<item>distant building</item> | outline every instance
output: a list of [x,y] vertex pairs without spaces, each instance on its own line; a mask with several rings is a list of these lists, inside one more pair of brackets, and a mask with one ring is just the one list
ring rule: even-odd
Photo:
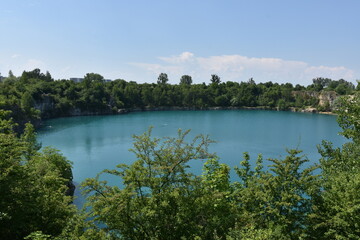
[[5,78],[4,77],[0,75],[0,82],[3,82],[1,81]]
[[79,83],[83,81],[85,79],[83,78],[70,78],[70,80],[76,83]]
[[[70,80],[76,83],[79,83],[83,81],[85,79],[83,78],[70,78]],[[104,82],[110,82],[113,80],[109,79],[104,79]]]

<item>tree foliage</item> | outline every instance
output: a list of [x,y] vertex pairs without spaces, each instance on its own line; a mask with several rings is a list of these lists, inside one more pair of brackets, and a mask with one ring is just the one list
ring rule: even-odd
[[8,129],[0,132],[0,187],[1,191],[0,200],[0,233],[1,239],[22,239],[29,234],[38,230],[54,236],[59,235],[69,219],[74,214],[74,207],[70,204],[73,198],[65,194],[68,189],[68,183],[72,180],[71,167],[71,163],[64,158],[61,154],[50,148],[46,148],[42,152],[38,152],[39,146],[36,140],[32,125],[27,124],[23,135],[19,139],[14,132],[9,130],[13,128],[10,122],[3,122],[2,129]]
[[166,73],[160,73],[157,80],[157,84],[163,84],[163,85],[167,83],[169,81],[168,76]]
[[35,125],[39,125],[39,118],[62,117],[77,114],[83,115],[94,114],[107,114],[116,113],[125,109],[138,109],[164,107],[188,107],[198,109],[204,109],[214,107],[238,108],[251,107],[279,110],[300,109],[313,106],[319,110],[333,111],[335,107],[332,100],[326,105],[320,105],[319,98],[320,91],[332,91],[334,96],[352,94],[355,90],[354,85],[342,79],[336,80],[318,78],[313,80],[313,84],[306,87],[298,85],[294,87],[291,83],[281,84],[269,82],[256,84],[252,78],[248,81],[241,82],[221,81],[219,76],[215,74],[211,75],[210,83],[194,84],[191,75],[183,75],[180,80],[180,84],[170,84],[167,73],[160,73],[156,83],[149,83],[139,84],[135,82],[118,79],[108,82],[98,73],[88,73],[84,76],[83,81],[79,83],[67,80],[53,80],[49,72],[43,74],[38,68],[31,71],[24,71],[20,77],[15,77],[12,73],[0,83],[0,99],[3,109],[11,111],[14,121],[19,124],[17,132],[22,131],[26,122],[30,122]]
[[182,76],[181,76],[180,80],[180,84],[185,85],[191,85],[192,83],[192,77],[188,75],[184,75]]
[[171,239],[194,238],[196,233],[200,233],[199,228],[206,228],[207,215],[202,216],[197,212],[204,211],[198,206],[202,204],[198,198],[205,194],[200,187],[201,182],[199,178],[187,171],[189,161],[211,157],[206,149],[211,141],[205,136],[199,136],[189,143],[185,142],[185,138],[189,131],[179,131],[176,138],[157,139],[150,136],[151,130],[139,136],[134,136],[134,147],[131,151],[136,155],[137,159],[132,165],[119,164],[117,170],[108,170],[104,172],[120,177],[122,188],[118,186],[108,186],[106,182],[100,181],[99,177],[86,180],[83,185],[85,192],[89,194],[88,201],[90,208],[90,215],[95,221],[106,225],[105,231],[114,236],[120,236],[125,239]]
[[215,74],[213,74],[212,73],[211,78],[210,80],[212,84],[220,84],[221,81],[219,76]]
[[340,103],[341,105],[337,112],[338,114],[338,121],[341,128],[342,126],[343,131],[341,134],[347,138],[351,139],[356,143],[360,143],[360,95],[358,91],[356,94],[350,97],[344,97],[342,98]]

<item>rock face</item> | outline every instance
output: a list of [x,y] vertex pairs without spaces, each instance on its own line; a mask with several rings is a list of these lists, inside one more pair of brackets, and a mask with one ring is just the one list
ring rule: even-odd
[[[323,91],[319,92],[311,91],[294,91],[292,95],[297,96],[299,95],[304,98],[314,98],[318,100],[318,106],[329,111],[332,111],[336,101],[339,96],[338,95],[335,91]],[[318,112],[318,109],[317,109],[313,107],[306,107],[306,108],[301,111],[304,112]]]
[[51,96],[43,93],[41,101],[37,101],[34,105],[35,109],[40,110],[42,119],[45,119],[57,117],[68,117],[75,116],[96,115],[105,115],[114,114],[114,113],[110,108],[101,110],[102,111],[92,111],[82,110],[79,108],[69,108],[67,109],[63,112],[59,112],[59,109],[56,108],[56,104],[54,98]]
[[75,188],[76,188],[73,182],[71,181],[70,180],[67,184],[68,189],[67,189],[65,194],[68,196],[72,196],[72,197],[74,196]]
[[42,101],[40,101],[36,102],[34,108],[40,110],[43,118],[48,118],[52,117],[53,113],[55,109],[55,103],[53,97],[48,95],[42,95]]
[[90,111],[82,110],[79,108],[74,108],[73,110],[72,108],[66,116],[86,116],[101,115],[105,115],[114,114],[114,113],[111,109],[107,109],[99,111]]
[[318,92],[314,91],[292,91],[293,96],[297,96],[299,95],[303,97],[303,98],[307,97],[310,98],[314,97],[312,98],[318,98],[319,94]]
[[330,108],[331,108],[331,110],[334,105],[335,101],[338,97],[337,93],[334,91],[321,91],[318,97],[319,101],[319,106],[320,106],[324,107],[329,104]]
[[315,108],[309,107],[306,108],[301,110],[300,112],[309,113],[316,113],[319,111]]

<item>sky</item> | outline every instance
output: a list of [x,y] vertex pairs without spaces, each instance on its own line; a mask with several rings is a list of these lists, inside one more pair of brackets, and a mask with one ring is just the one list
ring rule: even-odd
[[68,79],[72,77],[82,77],[87,73],[99,73],[107,79],[123,79],[140,83],[155,83],[160,73],[168,73],[169,82],[176,84],[182,75],[191,75],[194,83],[210,82],[211,74],[217,74],[223,82],[230,81],[242,82],[252,78],[258,83],[267,81],[308,85],[317,77],[327,77],[336,80],[341,78],[355,83],[360,77],[360,13],[360,0],[188,0],[11,0],[0,0],[0,72],[2,76],[7,76],[10,69],[17,77],[23,72],[39,68],[44,72],[49,71],[54,79]]

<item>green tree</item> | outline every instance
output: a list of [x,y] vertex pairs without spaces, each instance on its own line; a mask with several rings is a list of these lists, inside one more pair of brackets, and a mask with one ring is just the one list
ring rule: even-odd
[[215,97],[215,104],[218,106],[227,106],[229,105],[229,101],[226,95],[222,95]]
[[289,106],[289,103],[284,99],[279,99],[277,103],[277,106],[278,110],[282,111],[287,110],[288,110]]
[[15,78],[14,74],[13,74],[12,70],[9,70],[8,77],[9,78]]
[[212,84],[220,84],[221,81],[219,76],[215,74],[213,74],[212,73],[211,78],[210,80]]
[[23,71],[23,72],[20,78],[21,83],[30,83],[28,82],[32,79],[38,79],[43,80],[45,79],[45,75],[43,73],[42,74],[40,69],[37,68],[31,71]]
[[53,81],[53,79],[49,71],[46,71],[45,78],[46,81]]
[[25,94],[24,92],[21,98],[21,106],[24,111],[28,112],[32,111],[31,110],[34,106],[35,102],[32,96],[29,92],[25,92]]
[[91,218],[100,224],[104,224],[106,233],[121,236],[125,239],[170,239],[193,238],[199,233],[198,229],[203,229],[207,226],[202,225],[202,218],[197,214],[198,210],[197,193],[201,193],[200,180],[192,174],[186,171],[188,162],[193,160],[211,157],[206,149],[211,141],[205,136],[199,136],[189,143],[185,142],[185,138],[189,131],[179,131],[178,137],[165,139],[151,138],[151,130],[139,136],[134,136],[134,147],[131,151],[135,153],[137,160],[131,165],[119,164],[117,170],[105,170],[106,173],[121,177],[123,187],[110,186],[104,181],[100,181],[100,176],[94,179],[87,179],[83,185],[86,193],[90,194],[87,198]]
[[38,146],[32,133],[32,128],[28,125],[23,137],[19,138],[12,132],[4,132],[0,133],[0,187],[1,191],[0,200],[0,235],[2,239],[22,239],[26,236],[35,231],[41,230],[45,234],[49,234],[54,236],[59,235],[69,219],[74,214],[74,206],[68,205],[72,202],[72,197],[65,194],[68,190],[68,184],[71,179],[69,175],[69,170],[71,173],[71,164],[61,154],[45,150],[42,152],[35,152]]
[[358,190],[360,186],[360,146],[352,142],[346,143],[340,148],[334,148],[331,143],[324,141],[321,147],[319,147],[319,151],[322,156],[320,160],[320,167],[322,172],[321,177],[321,184],[322,190],[317,198],[313,198],[314,206],[314,212],[310,217],[310,232],[313,239],[360,239],[360,231],[358,226],[360,219],[360,195]]
[[41,144],[37,142],[36,138],[36,134],[35,129],[33,125],[29,123],[26,123],[25,126],[24,132],[21,137],[21,139],[25,144],[26,150],[24,154],[26,158],[28,160],[36,154],[39,149],[40,151],[41,145]]
[[339,108],[337,112],[338,116],[338,122],[340,126],[343,130],[342,135],[349,139],[351,139],[356,143],[360,143],[360,94],[358,91],[354,96],[348,97],[342,97],[339,102],[340,107]]
[[191,85],[192,83],[192,77],[188,75],[184,75],[182,76],[181,76],[180,80],[180,84],[183,85]]
[[202,203],[197,206],[197,217],[201,219],[203,228],[198,229],[198,235],[203,239],[225,239],[225,237],[228,233],[230,228],[234,227],[236,220],[236,206],[232,198],[234,190],[230,182],[230,167],[225,164],[221,164],[217,158],[212,158],[204,163],[201,186],[202,193],[196,201]]
[[141,90],[141,96],[142,102],[143,102],[145,106],[152,106],[154,104],[153,95],[153,87],[150,85],[146,84]]
[[95,73],[87,73],[84,77],[84,81],[83,79],[82,84],[85,88],[89,88],[91,85],[91,83],[95,83],[96,82],[100,83],[104,83],[104,77],[102,75]]
[[359,141],[360,137],[359,126],[360,113],[358,92],[353,98],[346,97],[341,99],[341,103],[338,112],[338,121],[343,130],[342,134],[353,141],[344,144],[341,148],[334,148],[331,143],[324,141],[321,147],[319,147],[319,151],[322,157],[320,161],[320,167],[322,171],[322,177],[321,182],[322,190],[321,195],[314,199],[314,207],[315,211],[311,218],[311,231],[314,239],[360,239],[360,233],[359,227],[360,217],[360,195],[358,190],[360,186],[360,148]]
[[318,87],[315,87],[320,90],[324,88],[325,88],[330,85],[332,81],[333,83],[333,80],[328,78],[317,77],[319,78],[315,78],[312,80],[314,85]]
[[169,82],[168,75],[165,73],[160,73],[157,80],[157,84],[163,84],[161,85],[167,84],[168,80]]
[[79,105],[82,110],[98,112],[106,112],[109,108],[109,96],[110,94],[106,91],[104,79],[100,74],[92,73],[87,73],[84,78],[84,79],[80,84],[81,88],[78,101]]
[[229,235],[233,237],[244,234],[248,236],[249,232],[254,230],[267,233],[272,235],[271,239],[299,239],[307,236],[307,230],[308,216],[312,211],[312,204],[311,197],[318,191],[317,184],[317,176],[312,174],[316,167],[304,168],[304,164],[309,161],[302,156],[298,156],[301,151],[295,150],[288,150],[288,155],[283,159],[268,159],[273,164],[269,166],[270,172],[262,170],[262,157],[259,156],[254,172],[252,171],[249,163],[250,159],[248,154],[244,154],[244,160],[241,164],[242,168],[237,168],[236,171],[241,180],[241,183],[235,183],[236,190],[234,194],[238,207],[239,221],[236,228]]

